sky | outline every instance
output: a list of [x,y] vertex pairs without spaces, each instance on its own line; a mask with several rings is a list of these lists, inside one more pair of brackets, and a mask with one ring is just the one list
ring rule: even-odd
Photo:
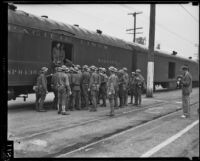
[[[21,10],[38,16],[47,15],[49,19],[51,19],[72,25],[77,24],[81,27],[93,31],[99,29],[105,34],[122,39],[126,41],[133,42],[133,34],[128,34],[127,29],[132,29],[134,25],[134,19],[132,15],[128,15],[128,13],[138,12],[142,12],[141,14],[137,14],[136,19],[136,27],[142,27],[142,29],[138,29],[137,32],[142,32],[142,34],[136,34],[136,37],[146,37],[146,45],[148,48],[149,34],[149,30],[150,4],[44,4],[46,5],[38,4],[16,4],[18,10]],[[160,49],[168,52],[177,51],[178,55],[187,58],[191,56],[193,59],[197,59],[197,56],[199,44],[199,6],[194,6],[190,3],[186,4],[156,4],[156,17],[155,24],[156,22],[155,33],[155,48],[159,42],[160,46]]]

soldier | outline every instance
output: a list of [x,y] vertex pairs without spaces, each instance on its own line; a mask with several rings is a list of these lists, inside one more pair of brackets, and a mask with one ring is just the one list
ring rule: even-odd
[[107,84],[108,78],[106,74],[106,69],[105,68],[101,68],[100,73],[101,82],[100,80],[101,83],[100,88],[100,92],[99,92],[101,97],[103,101],[102,105],[100,106],[102,107],[106,107],[106,103],[107,89]]
[[183,76],[181,80],[182,88],[182,101],[183,115],[180,117],[185,118],[189,118],[190,116],[190,94],[192,91],[192,77],[190,73],[189,74],[189,69],[188,67],[184,65],[185,66],[180,67],[182,68]]
[[119,107],[123,108],[125,104],[124,105],[125,101],[125,96],[126,84],[126,80],[125,79],[123,70],[121,70],[123,69],[119,70],[119,93],[120,103]]
[[[74,68],[72,67],[70,67],[69,70],[69,75],[70,75],[69,80],[71,91],[73,87],[72,86],[72,76],[74,72]],[[69,99],[68,106],[71,111],[75,110],[72,108],[72,102],[73,98],[72,93],[69,97]]]
[[[96,72],[98,76],[99,81],[100,83],[101,79],[100,73],[101,67],[97,68],[96,66]],[[97,104],[100,104],[100,84],[99,86],[99,90],[97,92]]]
[[80,94],[81,90],[80,86],[81,84],[81,78],[82,80],[81,76],[82,77],[80,73],[79,72],[77,67],[74,68],[74,73],[72,75],[72,108],[74,111],[75,105],[77,110],[81,110],[81,92]]
[[88,71],[88,67],[89,66],[85,65],[83,67],[83,72],[81,82],[82,89],[83,101],[83,108],[88,109],[89,103],[89,98],[87,97],[89,97],[88,93],[89,95],[88,91],[90,79],[90,75]]
[[128,104],[133,104],[133,95],[135,98],[135,72],[132,72],[131,75],[129,83],[129,88],[131,99],[130,103]]
[[54,94],[54,98],[52,107],[53,109],[57,109],[58,96],[57,85],[57,81],[58,69],[57,71],[58,67],[55,67],[55,72],[52,76],[51,81],[51,87]]
[[[141,101],[142,89],[146,86],[143,84],[145,84],[143,76],[139,73],[141,73],[141,70],[139,69],[136,70],[135,79],[135,104],[133,105],[137,105],[141,106],[141,102],[142,100]],[[138,102],[139,100],[139,104]]]
[[[57,106],[58,110],[58,114],[59,114],[65,115],[70,114],[66,112],[66,100],[67,94],[71,95],[71,88],[70,88],[68,76],[65,73],[65,68],[59,67],[58,68],[58,73],[57,77],[58,83],[58,102]],[[62,106],[62,110],[61,108]]]
[[[92,105],[92,102],[91,91],[88,91],[89,103],[89,105]],[[90,79],[91,78],[92,72],[91,67],[90,68],[89,66],[87,71],[89,72],[90,75]]]
[[47,80],[45,75],[48,70],[48,68],[46,67],[42,67],[39,73],[39,76],[37,78],[37,83],[35,88],[36,96],[36,111],[40,112],[44,112],[47,111],[43,108],[45,97],[46,99],[46,94],[48,93],[47,88]]
[[[71,81],[71,76],[69,68],[65,67],[67,66],[62,66],[65,70],[65,72],[68,77],[70,89],[71,89],[72,79]],[[69,110],[70,108],[70,96],[72,95],[68,92],[66,96],[66,110]]]
[[114,68],[114,72],[116,79],[116,83],[114,84],[115,86],[114,85],[115,90],[114,99],[114,105],[115,109],[118,109],[119,108],[118,105],[119,89],[119,79],[118,75],[119,73],[117,69],[118,68]]
[[62,66],[64,63],[65,56],[65,52],[64,45],[62,43],[61,48],[59,58],[59,62],[60,60]]
[[57,43],[55,47],[54,47],[52,51],[53,58],[53,62],[56,66],[59,62],[60,50],[60,43]]
[[127,106],[128,106],[127,102],[128,104],[128,88],[129,80],[129,76],[127,72],[127,68],[125,67],[123,68],[124,74],[123,76],[125,80],[125,85],[124,98],[124,105]]
[[87,89],[91,92],[91,96],[93,108],[89,110],[92,111],[97,111],[97,94],[99,90],[100,82],[99,77],[97,73],[96,68],[95,66],[91,66],[92,74],[90,78],[89,89]]
[[107,93],[108,91],[108,96],[110,104],[110,116],[114,116],[114,106],[115,94],[117,91],[115,90],[117,85],[117,78],[115,74],[116,71],[114,67],[110,66],[112,67],[109,67],[110,75],[108,79],[108,88]]

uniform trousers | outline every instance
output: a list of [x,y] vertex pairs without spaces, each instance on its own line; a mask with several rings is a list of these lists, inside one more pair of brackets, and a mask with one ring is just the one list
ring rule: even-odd
[[46,97],[46,92],[44,91],[39,91],[41,92],[36,92],[36,110],[38,111],[39,110],[43,110],[44,101]]
[[190,116],[190,95],[182,95],[182,102],[183,114],[188,117]]

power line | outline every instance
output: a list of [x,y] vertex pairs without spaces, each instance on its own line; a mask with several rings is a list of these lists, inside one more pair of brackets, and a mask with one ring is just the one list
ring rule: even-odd
[[[195,44],[195,43],[189,40],[178,34],[173,31],[169,30],[169,29],[162,25],[161,24],[161,23],[156,22],[156,25],[161,28],[165,30],[175,36],[181,39],[182,40],[184,40],[193,45]],[[123,7],[129,10],[130,10],[130,7],[124,5],[120,5]],[[143,14],[146,20],[147,19],[149,22],[149,17],[144,14]]]
[[197,18],[193,16],[186,8],[182,6],[182,4],[179,5],[193,18],[196,22],[200,22],[196,19]]

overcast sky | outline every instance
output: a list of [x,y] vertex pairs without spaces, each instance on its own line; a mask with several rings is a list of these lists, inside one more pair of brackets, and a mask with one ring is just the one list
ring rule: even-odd
[[[100,29],[105,34],[119,38],[128,41],[133,41],[133,35],[128,33],[126,30],[127,29],[133,28],[134,21],[133,16],[127,14],[129,13],[138,12],[143,12],[142,14],[138,14],[137,17],[136,27],[143,27],[143,29],[139,29],[138,32],[144,32],[141,34],[136,35],[136,37],[146,37],[147,42],[146,46],[148,46],[149,34],[149,28],[150,4],[82,4],[77,4],[69,5],[71,4],[36,5],[37,4],[31,5],[20,4],[15,6],[19,7],[17,9],[40,16],[43,15],[47,15],[49,19],[51,19],[73,25],[74,24],[78,24],[79,26],[89,30],[96,31],[96,29]],[[187,57],[192,56],[194,60],[197,58],[198,48],[196,45],[199,45],[199,6],[192,6],[192,4],[157,4],[156,7],[156,20],[155,43],[155,48],[158,43],[162,44],[161,45],[161,50],[172,52],[173,50],[177,51],[179,56]]]

